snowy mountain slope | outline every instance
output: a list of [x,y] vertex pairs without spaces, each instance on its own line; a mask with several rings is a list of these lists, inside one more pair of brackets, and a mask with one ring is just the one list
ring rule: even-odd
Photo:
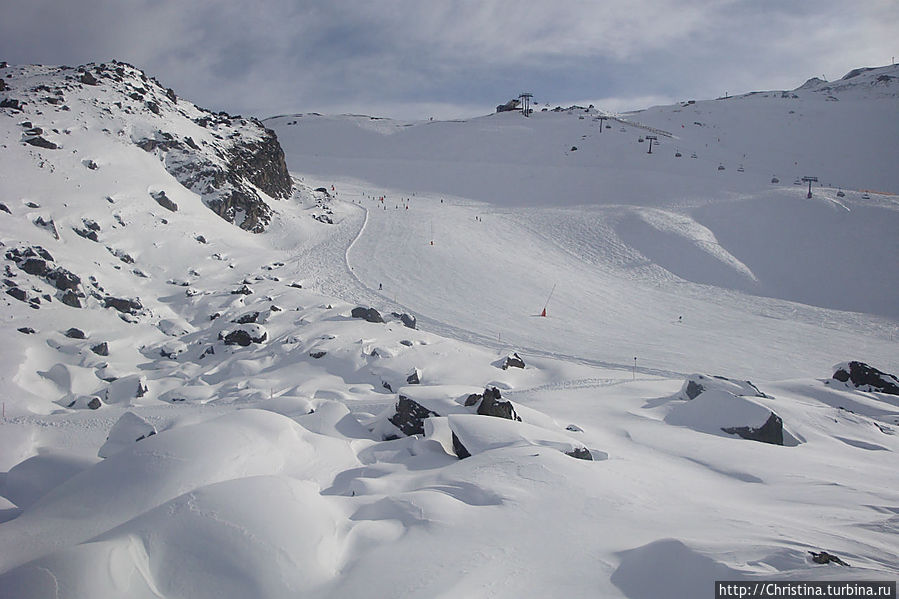
[[[0,597],[220,597],[515,596],[636,597],[707,594],[715,578],[785,579],[896,578],[899,566],[895,545],[899,403],[894,396],[833,380],[831,364],[857,358],[896,373],[895,317],[831,310],[722,288],[761,290],[775,262],[726,226],[738,209],[761,222],[777,217],[781,203],[754,216],[745,203],[779,198],[794,213],[852,214],[862,228],[891,223],[891,197],[800,200],[800,189],[753,190],[729,171],[681,176],[661,170],[644,178],[645,198],[630,192],[602,205],[522,209],[505,203],[520,183],[471,176],[463,183],[497,198],[407,191],[408,176],[439,189],[440,152],[477,155],[487,142],[501,149],[519,134],[558,139],[597,123],[569,112],[536,118],[421,125],[455,131],[444,146],[425,135],[413,154],[379,156],[384,186],[366,180],[357,160],[315,159],[315,137],[298,154],[297,126],[278,127],[294,177],[290,198],[265,200],[271,211],[266,229],[255,235],[214,214],[202,189],[183,186],[174,166],[214,161],[220,141],[160,101],[161,121],[136,105],[107,113],[105,95],[122,93],[112,76],[78,90],[64,77],[80,71],[27,67],[14,73],[40,72],[41,83],[83,103],[70,111],[30,113],[35,123],[63,131],[64,152],[23,141],[20,110],[1,108],[3,193],[0,220],[4,282],[0,382]],[[352,146],[375,128],[399,138],[416,129],[385,121],[320,117],[318,143]],[[547,155],[539,186],[587,189],[592,162],[573,169]],[[860,235],[839,242],[860,245],[881,277],[872,294],[887,289],[895,270],[872,240]],[[187,147],[143,150],[114,132],[167,131]],[[261,129],[223,116],[216,130],[258,141]],[[521,156],[504,152],[480,165],[507,174]],[[250,190],[278,165],[265,161],[243,179]],[[851,566],[814,563],[809,552],[835,552]],[[782,434],[783,444],[749,440],[761,430]],[[544,319],[537,316],[554,281],[558,283]],[[152,196],[161,190],[179,209],[173,213]],[[607,164],[642,170],[610,154]],[[192,105],[178,98],[175,107],[192,115]],[[678,187],[704,195],[667,195]]]
[[[368,221],[347,255],[362,286],[351,285],[359,300],[377,301],[369,290],[384,286],[380,298],[395,301],[397,309],[414,311],[435,331],[500,347],[504,343],[604,363],[625,364],[635,356],[646,366],[679,373],[706,367],[751,376],[763,369],[785,377],[827,369],[835,352],[863,352],[890,367],[895,363],[894,329],[899,307],[899,237],[899,204],[895,196],[819,187],[808,201],[803,187],[791,185],[794,159],[778,147],[804,147],[782,102],[810,112],[801,118],[804,130],[829,130],[833,117],[866,133],[838,139],[861,154],[851,161],[838,160],[834,144],[811,145],[805,155],[835,165],[833,180],[863,180],[872,162],[896,156],[895,136],[880,136],[896,124],[886,116],[899,108],[891,66],[852,79],[857,85],[830,92],[839,102],[813,91],[752,94],[739,98],[654,109],[626,116],[630,123],[606,120],[600,131],[597,111],[579,109],[535,113],[530,120],[509,112],[458,122],[404,123],[366,117],[285,116],[265,121],[277,129],[290,161],[320,183],[336,183],[341,193],[368,208]],[[771,184],[772,165],[759,169],[747,160],[742,173],[732,147],[712,136],[773,148],[751,153],[779,166],[783,183]],[[667,120],[697,109],[711,125],[676,128]],[[645,122],[671,131],[650,156]],[[548,321],[534,320],[554,284],[556,288]],[[877,170],[884,187],[896,189],[894,169]],[[747,117],[764,111],[767,130]]]
[[[174,93],[129,64],[113,62],[76,68],[34,66],[5,68],[2,104],[9,119],[4,119],[4,139],[14,140],[21,131],[21,140],[33,147],[73,156],[59,165],[71,168],[79,162],[87,169],[118,168],[121,161],[136,158],[138,148],[159,159],[166,169],[180,184],[201,196],[204,203],[224,219],[255,232],[263,231],[271,218],[271,209],[265,199],[284,199],[290,195],[291,184],[280,148],[274,135],[255,120],[207,111],[177,97]],[[54,168],[33,150],[23,167]],[[12,193],[27,193],[27,189],[14,189]],[[177,202],[167,208],[177,210]],[[28,177],[22,177],[19,182],[27,183]],[[161,190],[147,190],[152,195]]]

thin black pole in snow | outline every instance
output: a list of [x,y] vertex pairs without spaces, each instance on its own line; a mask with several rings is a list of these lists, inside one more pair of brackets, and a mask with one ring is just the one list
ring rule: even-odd
[[637,363],[637,357],[634,357],[633,379],[635,382],[635,378]]
[[556,287],[556,284],[554,284],[550,293],[548,297],[541,313],[541,317],[546,317],[546,309]]

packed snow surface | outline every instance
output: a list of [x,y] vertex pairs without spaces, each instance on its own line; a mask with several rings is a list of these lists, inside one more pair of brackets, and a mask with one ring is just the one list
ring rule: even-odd
[[[0,597],[660,597],[712,596],[714,580],[895,579],[899,574],[898,397],[833,380],[834,365],[857,359],[894,375],[899,369],[899,185],[897,177],[899,69],[887,66],[828,83],[611,116],[585,107],[412,124],[360,116],[291,115],[268,120],[284,149],[294,188],[288,198],[267,197],[271,222],[255,234],[241,212],[220,219],[201,188],[185,186],[172,170],[229,143],[258,142],[260,128],[220,114],[216,125],[185,99],[157,99],[155,109],[128,96],[135,87],[163,94],[129,66],[121,86],[90,83],[92,70],[4,67],[0,130],[3,359],[0,363]],[[197,143],[162,155],[136,145],[157,130]],[[774,413],[782,426],[783,445],[752,440],[730,430],[758,430]],[[813,563],[809,551],[835,553],[850,566]],[[793,179],[817,175],[811,194]]]

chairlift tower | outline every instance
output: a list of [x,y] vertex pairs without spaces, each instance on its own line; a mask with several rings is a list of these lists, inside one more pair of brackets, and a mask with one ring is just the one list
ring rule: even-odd
[[645,137],[649,142],[649,147],[648,154],[652,154],[652,148],[653,142],[657,140],[657,136],[653,135],[646,135]]
[[802,177],[802,182],[807,182],[809,186],[808,188],[807,199],[812,198],[811,186],[812,182],[818,182],[818,178],[815,176],[806,176]]
[[603,129],[604,121],[608,119],[608,117],[604,116],[601,116],[597,117],[599,124],[600,133],[601,133]]
[[522,106],[522,114],[527,117],[529,116],[530,112],[530,100],[533,96],[533,94],[528,92],[524,92],[519,95]]

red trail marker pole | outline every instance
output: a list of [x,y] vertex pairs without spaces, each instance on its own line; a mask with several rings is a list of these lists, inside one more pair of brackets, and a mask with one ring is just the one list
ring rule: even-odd
[[546,309],[556,287],[556,284],[554,284],[552,289],[541,312],[541,316],[545,317],[547,316]]

